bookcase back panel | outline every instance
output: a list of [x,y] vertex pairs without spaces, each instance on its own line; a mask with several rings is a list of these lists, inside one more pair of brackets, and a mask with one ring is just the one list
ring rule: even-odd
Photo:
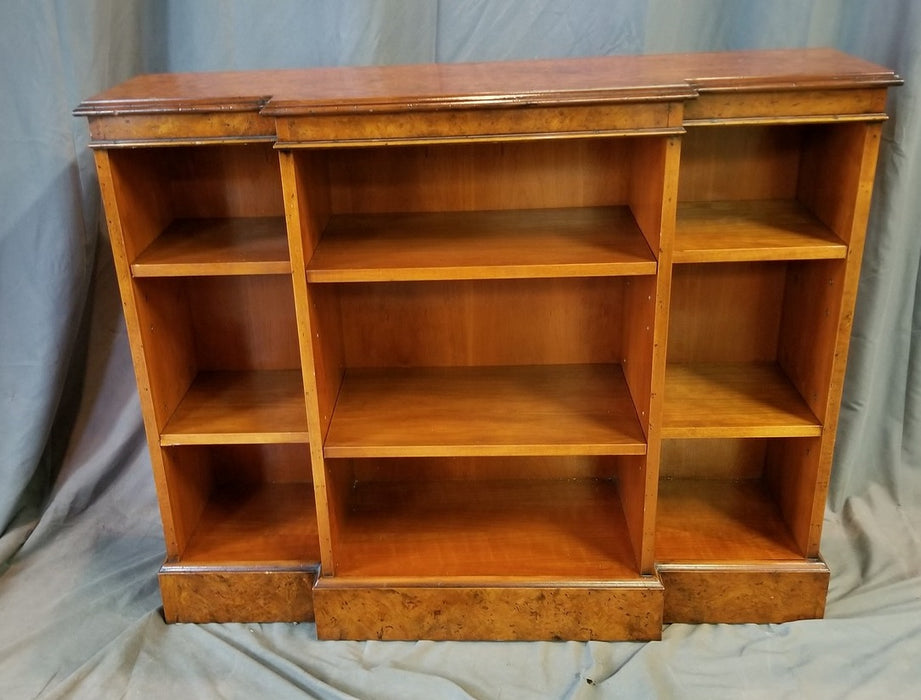
[[668,348],[668,362],[728,362],[773,361],[777,359],[777,348],[786,279],[786,265],[782,263],[721,263],[715,264],[676,266],[673,273]]
[[747,438],[749,439],[667,439],[662,442],[660,473],[661,478],[688,479],[749,479],[760,478],[763,474],[768,440]]
[[487,280],[444,282],[339,285],[338,295],[341,311],[345,365],[355,367],[402,366],[464,366],[622,362],[623,280],[615,278],[562,278],[547,280]]
[[255,143],[229,146],[187,146],[147,149],[128,149],[110,152],[109,156],[125,186],[140,189],[156,196],[174,218],[280,216],[284,213],[277,154],[270,144]]
[[308,446],[304,444],[283,444],[272,444],[214,445],[206,447],[212,456],[215,483],[219,485],[252,485],[264,483],[310,483],[311,477]]
[[435,576],[445,578],[537,577],[556,581],[572,578],[587,580],[635,580],[638,576],[615,484],[607,480],[562,479],[558,480],[511,480],[421,481],[354,483],[347,494],[340,534],[337,576],[350,577],[426,578]]
[[327,154],[332,208],[334,213],[352,213],[513,209],[622,204],[627,202],[633,149],[632,139],[584,139],[523,143],[495,143],[338,150]]
[[268,216],[282,216],[284,212],[277,155],[270,144],[248,144],[235,146],[206,146],[171,149],[168,157],[161,162],[160,176],[168,187],[174,205],[174,215],[178,218]]
[[804,128],[796,126],[760,126],[689,127],[682,141],[678,191],[680,201],[758,200],[763,199],[793,199],[796,195]]
[[189,278],[185,280],[197,361],[200,370],[291,369],[298,368],[300,364],[290,277],[285,275]]

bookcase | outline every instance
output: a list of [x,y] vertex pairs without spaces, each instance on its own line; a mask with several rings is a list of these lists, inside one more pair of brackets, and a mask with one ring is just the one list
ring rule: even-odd
[[165,534],[166,560],[159,574],[165,617],[170,622],[314,620],[320,639],[655,639],[668,622],[777,622],[823,616],[829,573],[818,548],[864,236],[887,88],[899,82],[891,71],[828,49],[511,62],[140,76],[84,102],[76,112],[88,118],[133,356]]

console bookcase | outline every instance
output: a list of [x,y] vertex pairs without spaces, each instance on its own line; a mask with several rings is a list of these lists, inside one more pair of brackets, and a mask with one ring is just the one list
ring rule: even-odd
[[667,622],[777,622],[823,615],[829,573],[818,550],[861,254],[887,89],[899,81],[886,69],[831,50],[785,51],[231,73],[141,76],[81,104],[89,123],[131,345],[167,543],[160,581],[167,621],[315,620],[319,638],[427,639],[654,639]]

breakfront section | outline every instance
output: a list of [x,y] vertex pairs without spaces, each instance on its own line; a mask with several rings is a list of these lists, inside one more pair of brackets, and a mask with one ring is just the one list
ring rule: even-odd
[[159,573],[166,620],[200,621],[289,619],[312,616],[312,587],[319,563],[319,546],[310,465],[307,424],[281,182],[272,142],[232,143],[151,143],[95,151],[132,347],[166,539],[167,559]]
[[543,119],[507,119],[504,112],[457,110],[449,132],[438,133],[437,114],[420,116],[385,138],[368,138],[360,125],[341,117],[337,131],[317,137],[316,117],[293,105],[278,107],[279,143],[291,232],[303,247],[301,320],[308,332],[315,384],[308,389],[314,477],[320,510],[322,571],[315,590],[318,635],[332,638],[437,639],[630,638],[659,636],[663,590],[655,575],[652,538],[656,472],[648,448],[652,384],[665,365],[655,338],[665,327],[657,273],[663,238],[671,235],[674,180],[665,176],[677,166],[681,104],[613,103],[593,112],[593,131],[583,128],[582,106],[559,108],[560,116],[575,126],[557,132]]
[[886,93],[878,90],[833,93],[802,89],[795,100],[742,92],[713,105],[704,94],[688,116],[682,148],[672,274],[656,553],[659,574],[666,588],[665,620],[695,622],[774,622],[823,616],[829,572],[818,551],[860,262]]
[[886,89],[899,81],[887,70],[828,49],[260,72],[141,76],[81,104],[89,123],[136,373],[164,530],[166,558],[159,575],[167,621],[315,621],[318,637],[333,639],[656,639],[667,622],[778,622],[823,615],[829,573],[818,548]]

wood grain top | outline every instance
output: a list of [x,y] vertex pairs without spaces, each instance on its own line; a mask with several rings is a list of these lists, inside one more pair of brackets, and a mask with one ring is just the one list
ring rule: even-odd
[[138,76],[82,102],[74,113],[78,115],[146,114],[157,113],[259,111],[271,116],[300,114],[371,113],[552,104],[586,104],[629,101],[684,100],[704,91],[841,88],[894,85],[901,82],[891,70],[832,49],[794,49],[786,50],[598,57],[477,63],[331,67],[262,71],[155,74]]

